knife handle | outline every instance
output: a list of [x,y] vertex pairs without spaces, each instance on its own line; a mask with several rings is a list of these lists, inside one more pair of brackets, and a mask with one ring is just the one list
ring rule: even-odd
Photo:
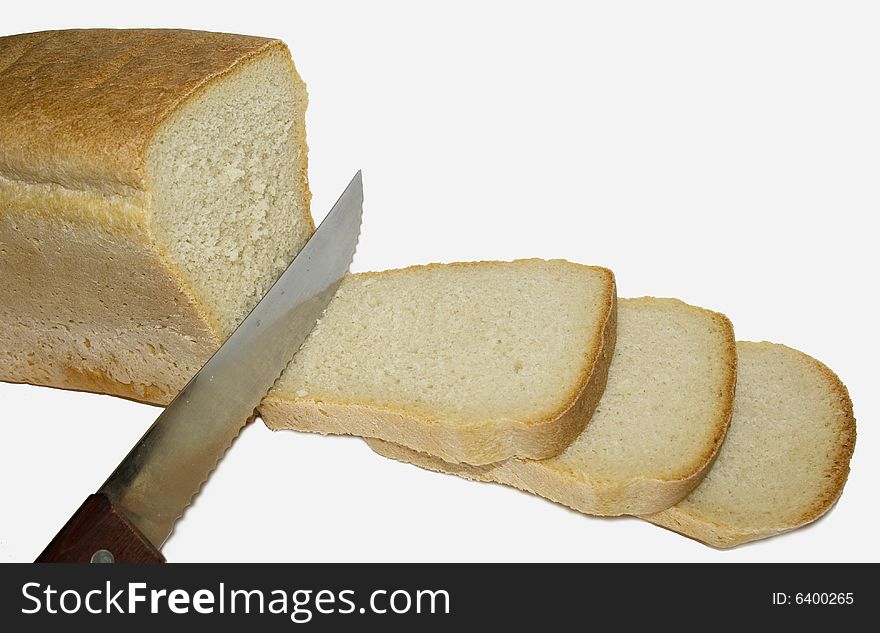
[[106,495],[100,493],[90,495],[34,562],[41,563],[69,562],[74,563],[103,562],[132,563],[154,563],[165,562],[164,557],[112,503]]

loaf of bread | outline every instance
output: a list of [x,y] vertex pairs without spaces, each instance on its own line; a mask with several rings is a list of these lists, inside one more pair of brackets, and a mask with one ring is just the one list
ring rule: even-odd
[[739,375],[732,420],[727,438],[706,478],[688,497],[674,507],[643,518],[716,547],[725,548],[786,532],[814,521],[828,511],[841,494],[848,476],[856,435],[852,404],[845,386],[828,367],[805,354],[782,345],[767,343],[738,342]]
[[[560,261],[522,260],[426,266],[347,276],[326,312],[263,403],[260,411],[269,428],[360,435],[383,456],[471,479],[508,484],[592,515],[632,514],[716,547],[728,547],[785,532],[815,520],[836,502],[845,484],[855,441],[855,419],[847,390],[834,373],[813,358],[781,345],[735,342],[731,325],[725,316],[669,299],[621,299],[618,313],[614,276],[608,270]],[[0,380],[107,393],[159,404],[169,402],[269,288],[314,231],[309,205],[305,129],[306,89],[280,40],[200,31],[95,29],[39,32],[0,38]]]
[[270,428],[348,434],[387,439],[455,461],[481,465],[515,456],[543,458],[558,454],[582,431],[602,393],[615,338],[616,294],[612,272],[562,261],[522,260],[510,263],[496,262],[419,266],[401,270],[347,276],[318,325],[261,406],[261,415]]
[[0,37],[0,380],[103,392],[156,403],[168,403],[261,297],[315,229],[310,215],[304,119],[308,94],[282,41],[257,37],[181,30],[68,30]]
[[725,316],[671,299],[620,299],[617,340],[605,391],[589,424],[576,440],[557,457],[539,461],[515,459],[478,468],[462,464],[452,464],[426,452],[418,452],[390,442],[368,439],[369,446],[384,456],[434,470],[475,480],[507,484],[593,515],[642,514],[668,508],[686,496],[705,475],[725,435],[732,409],[736,376],[736,360],[733,329]]

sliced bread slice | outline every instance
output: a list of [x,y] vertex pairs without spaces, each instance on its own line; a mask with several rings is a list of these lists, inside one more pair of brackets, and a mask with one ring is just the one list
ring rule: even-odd
[[619,300],[618,337],[604,394],[588,427],[560,456],[540,461],[515,459],[479,468],[447,462],[431,454],[368,438],[371,448],[384,456],[471,479],[507,484],[563,504],[584,513],[600,515],[641,514],[668,508],[683,498],[702,480],[723,439],[731,416],[736,376],[736,353],[732,326],[725,316],[672,299],[641,298]]
[[427,451],[451,461],[485,464],[516,456],[544,458],[558,454],[584,429],[604,388],[615,338],[616,294],[613,274],[608,270],[561,261],[521,260],[513,262],[488,262],[419,266],[399,270],[347,276],[317,327],[260,407],[263,419],[270,428],[377,437]]
[[849,472],[849,464],[855,445],[856,431],[852,405],[846,387],[828,367],[807,355],[782,345],[767,343],[738,342],[739,374],[733,417],[727,438],[706,478],[688,497],[674,507],[642,518],[713,546],[724,548],[786,532],[814,521],[828,511],[841,494]]

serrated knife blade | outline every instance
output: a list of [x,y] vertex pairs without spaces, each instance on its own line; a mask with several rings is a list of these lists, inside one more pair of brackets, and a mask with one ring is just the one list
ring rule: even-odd
[[[158,550],[170,535],[175,524],[293,356],[291,351],[299,349],[334,295],[353,258],[360,230],[363,197],[361,172],[359,170],[308,242],[258,304],[161,414],[101,487],[97,495],[106,498],[115,510]],[[37,561],[59,559],[47,554],[88,504],[88,500]],[[120,556],[108,548],[90,543],[86,549],[106,550],[110,559],[119,560]]]

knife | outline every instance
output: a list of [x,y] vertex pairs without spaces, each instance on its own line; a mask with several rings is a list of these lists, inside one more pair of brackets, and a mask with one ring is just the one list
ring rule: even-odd
[[246,318],[166,408],[99,489],[87,499],[43,551],[35,562],[165,562],[160,550],[178,520],[245,424],[252,418],[258,405],[292,358],[291,350],[298,350],[333,297],[354,256],[360,229],[363,197],[361,174],[359,170],[319,227],[280,277]]

